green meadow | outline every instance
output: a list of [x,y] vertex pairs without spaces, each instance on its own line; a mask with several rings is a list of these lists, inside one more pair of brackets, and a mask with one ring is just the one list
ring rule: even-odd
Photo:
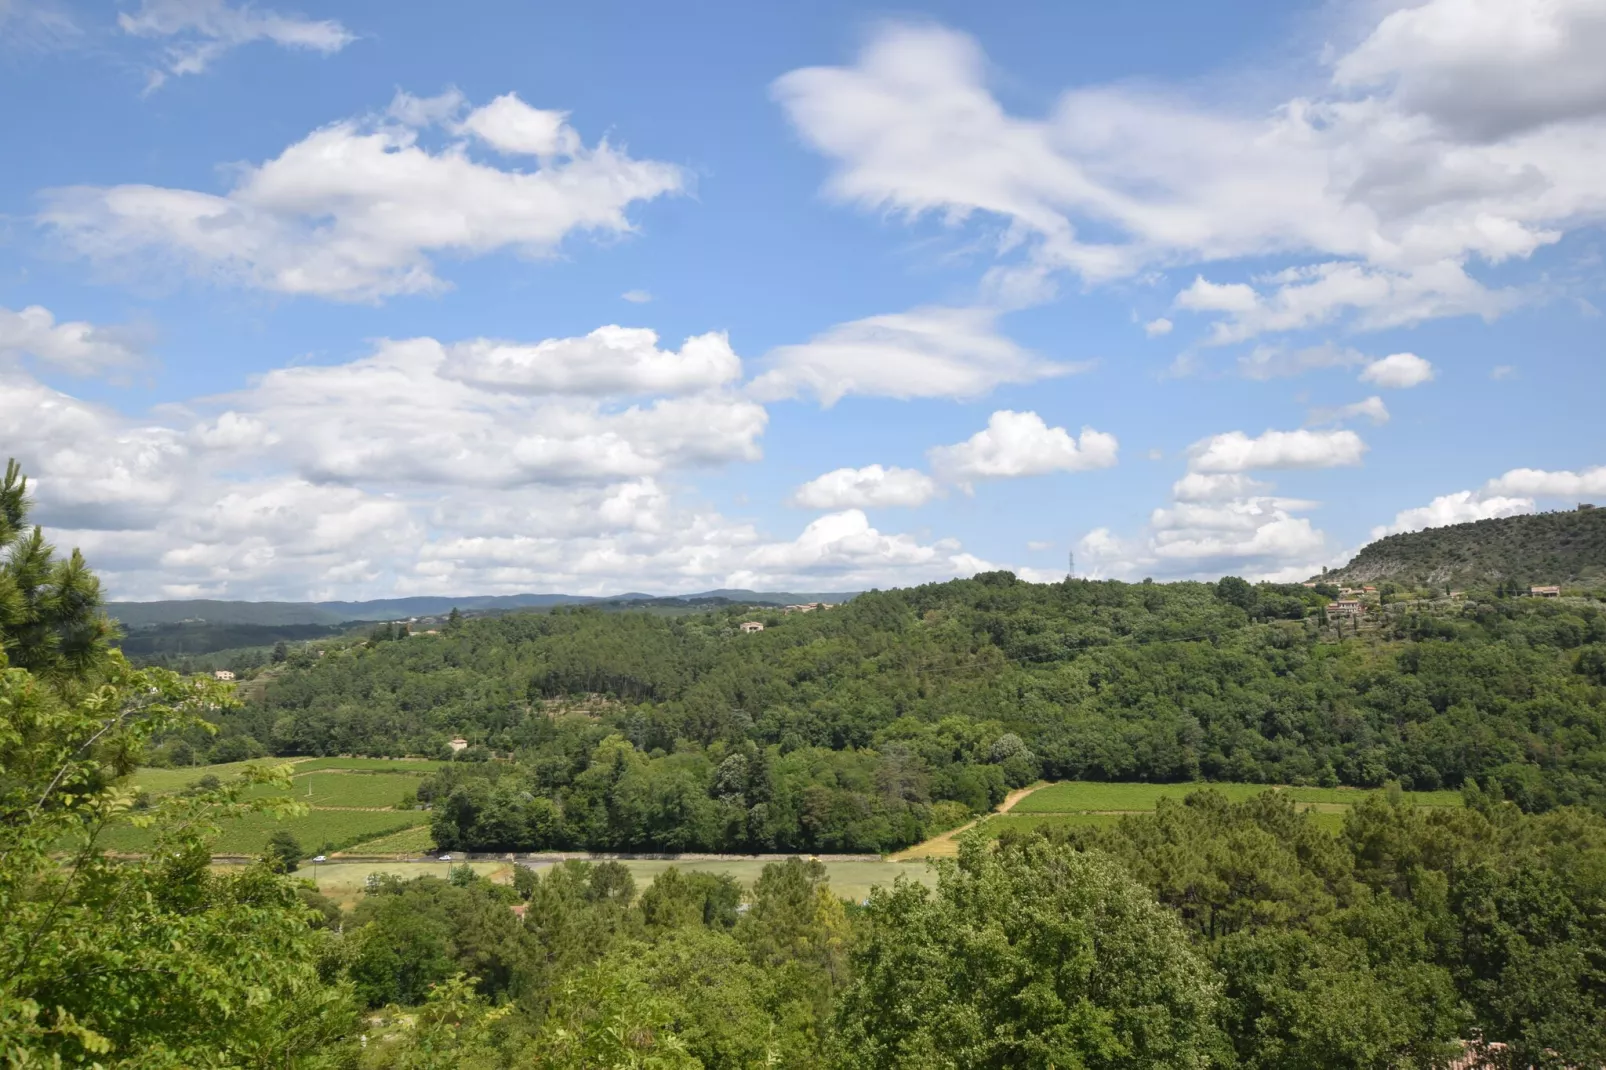
[[[1370,793],[1366,789],[1346,788],[1296,787],[1228,782],[1217,783],[1195,782],[1168,784],[1118,782],[1069,781],[1052,784],[1034,792],[1017,803],[1012,813],[1040,813],[1112,812],[1153,810],[1161,798],[1180,800],[1193,792],[1205,789],[1217,790],[1233,802],[1242,801],[1269,790],[1284,792],[1297,804],[1351,806]],[[1461,806],[1459,791],[1405,792],[1407,800],[1418,806]]]

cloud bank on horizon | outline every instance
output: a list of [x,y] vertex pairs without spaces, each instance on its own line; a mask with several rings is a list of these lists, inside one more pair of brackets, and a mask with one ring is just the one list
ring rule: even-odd
[[[818,197],[748,206],[723,176],[750,161],[738,154],[714,168],[664,130],[537,94],[497,62],[460,79],[508,78],[482,93],[391,90],[348,113],[254,132],[251,160],[150,168],[135,155],[60,156],[0,190],[31,223],[0,288],[0,437],[34,477],[40,516],[57,542],[81,546],[116,597],[361,598],[420,593],[886,587],[1009,567],[1032,579],[1058,578],[1065,548],[1092,577],[1301,579],[1342,561],[1368,537],[1567,505],[1606,493],[1605,441],[1584,422],[1514,423],[1515,367],[1542,369],[1547,355],[1483,341],[1521,315],[1576,316],[1586,340],[1594,312],[1606,145],[1606,8],[1594,0],[1430,0],[1385,10],[1255,105],[1155,79],[1036,83],[1036,111],[1005,102],[986,33],[921,20],[878,23],[849,63],[800,56],[770,73],[768,133],[818,181]],[[247,60],[313,64],[328,79],[360,52],[402,47],[347,16],[287,14],[214,0],[146,0],[116,20],[128,47],[160,47],[137,107],[155,109]],[[795,209],[922,261],[804,265],[803,282],[840,272],[848,286],[762,318],[750,282],[804,257],[808,239],[760,223]],[[163,358],[179,321],[233,308],[190,341],[229,367],[200,390]],[[1598,383],[1587,349],[1554,342],[1562,379]],[[721,242],[697,271],[652,252]],[[606,98],[651,94],[648,75]],[[336,339],[308,358],[305,338]]]

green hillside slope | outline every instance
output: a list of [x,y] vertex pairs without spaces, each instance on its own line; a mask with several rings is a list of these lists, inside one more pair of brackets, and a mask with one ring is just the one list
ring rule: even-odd
[[1329,582],[1370,583],[1383,580],[1422,585],[1491,585],[1504,581],[1527,584],[1573,584],[1606,585],[1606,508],[1581,509],[1486,520],[1385,537],[1364,547],[1345,567],[1325,574]]

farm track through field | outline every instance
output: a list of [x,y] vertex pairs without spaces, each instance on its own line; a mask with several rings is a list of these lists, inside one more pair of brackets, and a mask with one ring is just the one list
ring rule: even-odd
[[331,806],[313,805],[308,808],[312,811],[368,812],[395,812],[400,813],[405,811],[397,811],[390,807],[367,807],[345,806]]
[[1039,789],[1049,786],[1047,782],[1040,782],[1009,793],[997,808],[979,816],[956,828],[940,834],[904,850],[888,856],[889,861],[906,861],[924,858],[953,857],[957,854],[957,837],[970,830],[983,821],[997,814],[1008,813],[1018,802]]

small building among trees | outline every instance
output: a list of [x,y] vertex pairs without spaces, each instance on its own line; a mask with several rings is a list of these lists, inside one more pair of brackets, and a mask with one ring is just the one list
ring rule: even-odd
[[739,629],[745,634],[750,634],[764,630],[764,625],[756,621],[747,621],[739,624]]

